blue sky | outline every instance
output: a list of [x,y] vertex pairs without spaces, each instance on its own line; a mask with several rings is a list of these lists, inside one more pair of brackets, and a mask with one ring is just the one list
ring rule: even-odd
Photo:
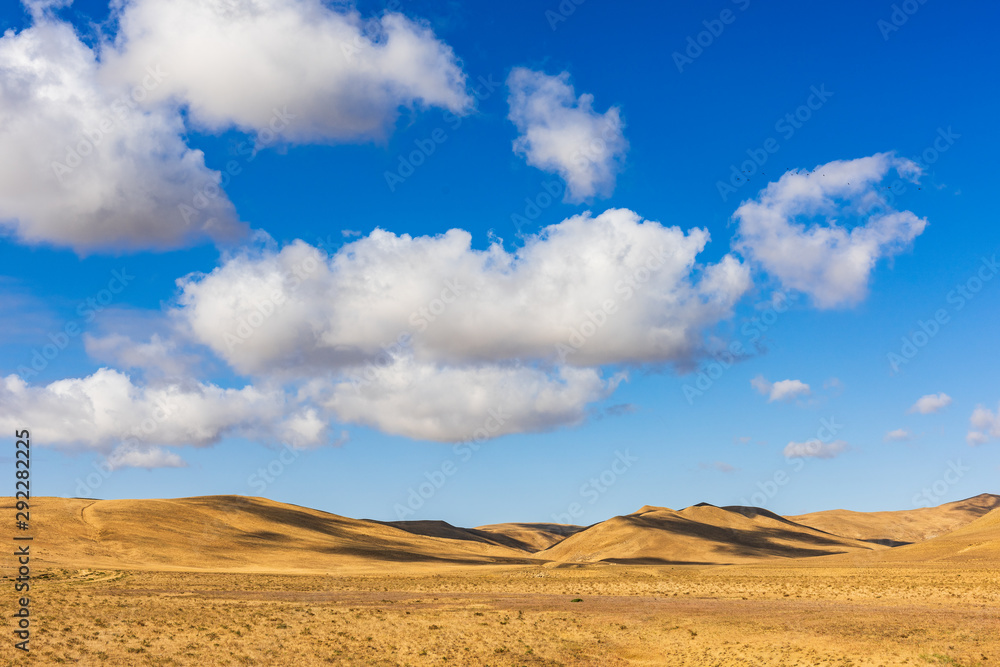
[[[260,0],[261,24],[218,2],[130,0],[114,14],[101,2],[7,6],[0,15],[0,156],[0,296],[6,325],[0,334],[0,422],[33,432],[35,494],[116,498],[248,493],[367,519],[440,518],[459,525],[565,519],[588,524],[647,505],[759,504],[785,515],[830,508],[902,509],[996,491],[1000,429],[996,347],[1000,286],[991,263],[1000,246],[993,208],[998,101],[992,40],[998,10],[971,3],[690,3],[677,7],[601,3],[359,3],[354,9],[304,0]],[[131,95],[133,103],[80,162],[58,178],[57,163]],[[613,287],[638,270],[658,246],[670,257],[628,296]],[[610,297],[618,308],[576,349],[570,336]],[[279,304],[239,343],[226,338],[277,291]],[[507,417],[474,452],[470,445],[492,409]],[[189,222],[180,210],[228,174]],[[411,313],[440,306],[443,312],[420,331]],[[37,354],[61,340],[66,346],[33,365]],[[444,294],[448,280],[458,280],[460,294]],[[410,343],[384,351],[404,331]],[[306,265],[298,283],[281,277]]]

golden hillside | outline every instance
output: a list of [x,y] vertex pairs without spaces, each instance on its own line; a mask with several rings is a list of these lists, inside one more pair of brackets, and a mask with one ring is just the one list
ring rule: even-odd
[[[934,508],[898,512],[850,513],[838,510],[786,518],[759,508],[699,504],[679,511],[651,506],[587,527],[539,523],[512,523],[463,528],[440,521],[382,522],[356,519],[259,498],[216,496],[160,500],[110,500],[39,498],[32,499],[33,557],[38,564],[86,568],[313,573],[383,570],[389,563],[418,566],[545,563],[721,564],[820,558],[817,562],[835,560],[838,554],[857,564],[937,561],[983,562],[1000,557],[1000,508],[987,513],[1000,496],[984,495]],[[875,540],[909,541],[925,535],[939,535],[932,539],[893,549]],[[8,521],[0,531],[8,539],[14,528]],[[6,497],[4,504],[13,513],[13,500]]]
[[[224,570],[233,571],[279,571],[328,572],[345,565],[354,566],[387,561],[467,564],[523,561],[528,554],[505,546],[459,539],[418,535],[377,522],[351,519],[329,513],[263,499],[234,496],[211,496],[164,500],[99,500],[40,497],[31,500],[34,562],[79,567]],[[3,532],[6,539],[13,529],[5,522]],[[4,504],[12,510],[13,502],[9,497]]]
[[613,518],[582,531],[537,554],[540,557],[563,562],[670,563],[698,563],[709,564],[746,562],[770,558],[797,558],[876,549],[880,546],[834,535],[792,522],[768,511],[755,508],[734,507],[720,508],[705,503],[679,511],[647,506],[632,514]]
[[1000,495],[981,494],[974,497],[934,507],[898,511],[860,512],[837,509],[786,517],[791,520],[820,530],[860,540],[880,541],[891,546],[919,542],[940,536],[966,525],[1000,506]]
[[872,565],[904,563],[948,563],[974,566],[995,564],[1000,558],[1000,507],[964,526],[944,535],[919,543],[883,550],[876,554],[867,554],[857,560],[854,565]]
[[508,523],[483,526],[476,528],[460,528],[443,521],[422,520],[418,521],[403,521],[385,522],[390,525],[415,534],[433,537],[467,540],[508,547],[529,553],[535,553],[557,543],[569,535],[584,530],[583,526],[537,523]]

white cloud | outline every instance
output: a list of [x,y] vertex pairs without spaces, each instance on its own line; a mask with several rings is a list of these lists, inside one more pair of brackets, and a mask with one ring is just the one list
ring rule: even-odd
[[158,334],[152,334],[148,342],[137,342],[128,336],[120,334],[114,334],[98,337],[85,333],[84,338],[85,349],[89,357],[99,362],[113,365],[119,368],[138,369],[169,377],[181,377],[189,374],[189,370],[197,361],[196,356],[180,352],[176,340],[162,337]]
[[896,441],[903,441],[910,440],[914,435],[907,429],[900,428],[887,432],[883,439],[885,442]]
[[520,135],[514,143],[514,151],[526,157],[528,164],[543,170],[559,174],[567,183],[567,201],[582,201],[597,196],[610,196],[614,188],[616,177],[623,164],[628,143],[623,134],[623,125],[618,107],[612,107],[603,114],[594,111],[592,94],[581,94],[578,98],[566,72],[553,76],[523,68],[515,68],[508,77],[510,119],[516,126]]
[[[133,100],[147,88],[103,85],[94,52],[80,41],[69,24],[39,16],[34,26],[17,33],[9,30],[0,40],[0,222],[25,243],[68,246],[82,253],[108,249],[164,249],[184,246],[209,238],[222,242],[242,235],[244,228],[224,194],[206,200],[199,215],[187,221],[177,205],[191,204],[198,192],[219,182],[221,175],[205,166],[202,152],[189,149],[182,140],[183,124],[178,112],[156,107],[141,107]],[[147,76],[146,84],[155,89],[155,77]]]
[[107,456],[107,464],[111,470],[115,470],[129,467],[151,469],[172,467],[176,468],[188,466],[178,454],[162,448],[138,445],[120,445]]
[[317,420],[314,410],[286,397],[280,390],[255,388],[227,389],[212,384],[180,383],[139,386],[123,373],[104,368],[86,377],[60,380],[47,385],[29,385],[14,374],[0,380],[0,404],[5,405],[0,420],[0,428],[10,430],[24,423],[33,424],[32,433],[40,441],[60,446],[106,452],[115,451],[122,461],[153,460],[154,455],[161,461],[175,460],[148,448],[159,445],[173,446],[180,445],[209,446],[228,436],[239,436],[264,442],[282,442],[301,449],[325,444],[327,433]]
[[378,229],[341,247],[331,256],[299,240],[279,250],[270,244],[229,257],[210,274],[196,274],[180,279],[181,294],[171,316],[190,340],[206,345],[238,372],[298,386],[299,394],[341,421],[369,425],[389,433],[441,441],[462,441],[484,425],[488,410],[504,410],[508,418],[489,435],[541,431],[582,421],[589,405],[610,395],[621,377],[603,379],[596,367],[615,364],[688,363],[705,349],[705,331],[731,315],[732,306],[750,286],[747,269],[729,255],[716,264],[700,265],[695,260],[709,239],[704,229],[685,231],[644,220],[628,210],[610,210],[596,217],[579,215],[524,239],[522,247],[509,253],[499,240],[484,250],[473,250],[469,233],[456,229],[435,237],[400,236]]
[[[812,172],[792,171],[767,186],[756,199],[744,202],[733,215],[739,226],[733,246],[786,287],[809,294],[817,308],[829,308],[854,304],[865,298],[871,273],[878,259],[893,256],[904,250],[925,228],[927,221],[908,211],[897,211],[887,203],[877,186],[891,169],[903,177],[915,180],[920,173],[919,165],[885,152],[870,157],[830,163],[816,167]],[[841,218],[859,218],[853,227]]]
[[22,0],[22,3],[32,17],[36,19],[41,18],[52,12],[50,10],[59,9],[68,6],[72,3],[72,0]]
[[970,418],[970,429],[967,435],[967,442],[971,445],[977,445],[984,444],[991,439],[996,439],[1000,438],[1000,406],[995,413],[981,405],[977,405]]
[[759,375],[751,380],[752,387],[762,394],[768,396],[768,402],[781,401],[788,401],[800,396],[805,396],[810,395],[811,389],[809,385],[798,380],[788,379],[772,383],[765,379],[763,375]]
[[110,75],[122,81],[138,81],[149,64],[160,64],[170,76],[150,94],[153,100],[173,99],[189,107],[196,124],[218,131],[231,126],[266,133],[278,107],[295,116],[280,134],[293,142],[352,141],[383,138],[396,120],[401,107],[441,107],[462,114],[473,104],[465,88],[465,76],[451,48],[435,38],[429,29],[395,12],[365,21],[356,10],[336,7],[318,0],[126,0],[117,15],[121,26],[113,47],[108,46],[105,58]]
[[596,217],[576,216],[525,239],[523,247],[508,253],[498,242],[483,250],[472,249],[470,233],[456,229],[435,237],[400,236],[381,230],[343,246],[331,257],[300,241],[278,251],[266,250],[234,256],[208,275],[194,275],[181,280],[180,308],[172,314],[187,326],[191,334],[242,373],[276,373],[312,377],[325,372],[358,372],[382,357],[385,346],[411,349],[416,362],[457,365],[536,360],[587,367],[606,364],[689,361],[703,350],[703,330],[730,316],[732,306],[750,286],[746,268],[729,255],[716,264],[696,265],[696,258],[709,239],[705,230],[661,226],[626,210],[610,210]]
[[773,384],[762,375],[758,375],[751,379],[750,383],[753,388],[763,395],[769,395]]
[[785,448],[783,453],[786,458],[810,458],[831,459],[850,449],[848,443],[842,440],[837,440],[830,442],[824,442],[818,439],[815,439],[803,442],[789,442]]
[[952,403],[952,397],[942,392],[937,394],[930,394],[920,397],[908,411],[910,413],[931,414],[939,411]]
[[559,426],[578,424],[585,419],[587,405],[609,396],[621,378],[602,379],[596,370],[564,367],[552,373],[525,366],[488,364],[471,366],[452,366],[417,363],[412,358],[398,357],[391,364],[378,367],[370,381],[342,382],[335,385],[323,403],[342,421],[372,426],[384,432],[417,439],[456,442],[475,439],[483,440],[513,433],[546,431]]

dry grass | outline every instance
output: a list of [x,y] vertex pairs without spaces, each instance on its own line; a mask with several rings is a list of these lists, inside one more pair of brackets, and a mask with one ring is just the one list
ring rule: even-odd
[[[940,522],[964,524],[933,540],[892,548],[822,533],[766,512],[698,506],[679,511],[649,507],[578,532],[567,526],[508,524],[468,530],[437,522],[411,522],[402,527],[352,519],[260,499],[223,497],[121,502],[39,498],[32,504],[32,652],[29,659],[13,650],[13,634],[0,644],[0,664],[21,665],[493,665],[850,666],[873,665],[1000,666],[1000,510],[981,514],[984,496],[943,512],[912,514],[909,528],[925,530]],[[13,556],[0,560],[0,587],[13,614]],[[886,518],[834,515],[861,530],[881,530]],[[668,565],[671,559],[741,561],[738,565]],[[611,555],[629,563],[586,562]],[[0,538],[10,542],[10,525],[0,527]]]
[[765,566],[699,567],[592,565],[569,568],[528,565],[422,568],[390,565],[382,575],[341,572],[337,576],[70,570],[57,568],[36,582],[32,661],[14,658],[8,640],[1,649],[5,664],[158,665],[641,665],[988,665],[1000,663],[996,610],[1000,604],[1000,574],[993,569],[938,565],[897,565],[891,568],[825,567],[814,559]]
[[829,510],[802,515],[785,517],[789,520],[841,536],[864,540],[882,540],[888,543],[914,543],[935,538],[960,528],[1000,507],[1000,495],[982,494],[965,500],[948,503],[935,507],[927,507],[901,511],[859,512],[844,510]]

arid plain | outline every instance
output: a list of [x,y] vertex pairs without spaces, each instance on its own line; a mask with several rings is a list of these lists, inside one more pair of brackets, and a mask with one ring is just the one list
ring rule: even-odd
[[[228,496],[159,500],[32,499],[32,643],[30,656],[17,655],[8,639],[2,652],[3,664],[167,665],[996,665],[1000,658],[1000,496],[985,494],[939,507],[890,512],[860,513],[834,510],[787,518],[754,508],[698,505],[677,511],[653,506],[588,527],[510,523],[464,530],[441,522],[383,523],[353,519],[262,499]],[[2,570],[9,608],[13,603],[13,559],[6,558]]]

